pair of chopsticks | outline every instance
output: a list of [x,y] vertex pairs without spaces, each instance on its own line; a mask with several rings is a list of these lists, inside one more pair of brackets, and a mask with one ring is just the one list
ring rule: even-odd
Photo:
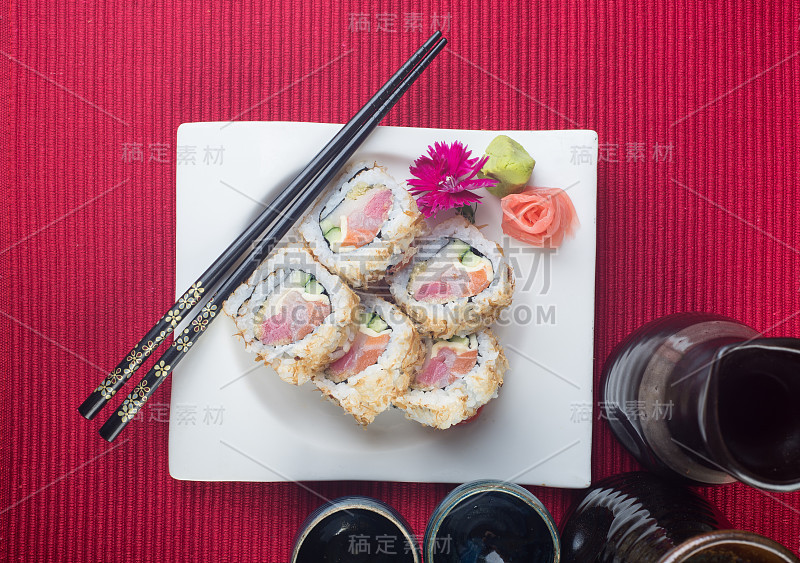
[[[437,30],[312,160],[304,170],[275,198],[256,219],[214,262],[162,317],[78,408],[81,415],[91,421],[162,342],[173,332],[180,322],[199,310],[192,320],[123,402],[118,410],[100,428],[99,434],[110,443],[115,439],[174,369],[221,310],[216,303],[221,303],[240,285],[245,282],[260,263],[301,217],[383,118],[444,47],[447,42]],[[225,276],[246,252],[245,257],[232,273]]]

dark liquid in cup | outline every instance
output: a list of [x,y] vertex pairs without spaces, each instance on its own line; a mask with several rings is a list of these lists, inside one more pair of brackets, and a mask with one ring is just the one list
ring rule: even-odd
[[723,357],[720,369],[718,411],[720,431],[733,457],[748,470],[766,479],[783,480],[796,479],[800,473],[800,409],[795,402],[800,395],[800,362],[796,354],[784,354],[775,350],[744,349],[734,351]]
[[434,557],[432,563],[471,563],[501,561],[508,563],[524,562],[528,563],[553,562],[554,548],[550,532],[543,518],[529,505],[517,497],[498,491],[489,491],[468,497],[455,506],[443,520],[433,541]]
[[414,563],[413,551],[408,542],[415,541],[401,531],[395,523],[382,514],[367,508],[349,508],[339,510],[325,517],[310,530],[303,540],[297,556],[297,563]]
[[788,560],[783,556],[777,554],[768,549],[763,547],[741,544],[730,542],[725,545],[713,546],[704,549],[685,560],[685,563],[784,563]]

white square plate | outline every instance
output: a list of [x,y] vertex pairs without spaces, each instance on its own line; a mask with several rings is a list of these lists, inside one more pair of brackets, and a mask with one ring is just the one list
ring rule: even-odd
[[[409,178],[408,166],[436,141],[463,141],[478,157],[496,135],[504,132],[521,143],[537,161],[531,185],[568,188],[582,227],[556,251],[539,250],[502,235],[499,200],[486,193],[478,210],[476,224],[488,224],[483,233],[502,244],[513,263],[517,280],[514,301],[495,328],[511,365],[498,398],[489,403],[475,421],[440,432],[407,420],[396,409],[382,414],[364,430],[337,406],[322,399],[310,383],[300,388],[282,382],[271,369],[259,366],[234,336],[234,323],[224,315],[213,323],[173,375],[169,446],[169,470],[174,479],[208,481],[367,480],[459,483],[481,478],[505,479],[522,484],[580,488],[590,485],[590,472],[596,212],[597,133],[590,131],[474,131],[380,127],[370,136],[355,157],[384,164],[399,181]],[[339,125],[279,122],[187,123],[178,128],[176,280],[178,293],[188,287],[261,210],[263,201],[268,203],[337,132]]]

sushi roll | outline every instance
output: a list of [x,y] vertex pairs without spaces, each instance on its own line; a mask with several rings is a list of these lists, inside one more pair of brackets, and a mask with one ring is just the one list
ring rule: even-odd
[[408,265],[394,275],[390,281],[390,291],[396,303],[408,314],[421,330],[434,338],[449,338],[453,336],[471,334],[489,326],[512,301],[514,285],[513,269],[497,244],[485,238],[479,230],[461,216],[445,221],[434,228],[430,236],[416,243],[419,249]]
[[394,405],[404,411],[406,418],[440,429],[446,429],[475,415],[478,409],[497,396],[498,390],[502,384],[504,375],[508,368],[508,363],[501,346],[489,328],[474,334],[453,337],[448,340],[438,339],[423,339],[426,351],[424,363],[412,380],[407,391],[394,400]]
[[247,350],[256,354],[256,359],[274,368],[283,380],[296,385],[304,383],[323,366],[328,364],[337,350],[348,345],[355,335],[354,319],[359,298],[341,279],[326,270],[304,248],[294,245],[280,250],[261,264],[251,277],[234,292],[225,303],[223,309],[234,321]]
[[356,288],[366,287],[384,277],[386,272],[405,260],[415,237],[422,233],[425,223],[413,197],[389,175],[384,167],[362,162],[351,166],[341,177],[332,194],[318,202],[300,226],[300,233],[307,246],[320,262]]
[[369,425],[378,414],[387,409],[393,399],[406,391],[414,372],[423,361],[424,353],[421,338],[409,319],[394,305],[373,295],[362,293],[355,338],[347,351],[315,376],[313,382],[324,395],[339,405],[362,425]]

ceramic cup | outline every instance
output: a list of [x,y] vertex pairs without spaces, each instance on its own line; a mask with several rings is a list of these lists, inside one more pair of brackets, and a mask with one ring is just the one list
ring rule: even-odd
[[416,540],[407,522],[393,508],[378,500],[360,496],[347,496],[328,502],[310,514],[298,532],[292,554],[292,563],[418,563],[422,563]]
[[426,530],[423,547],[426,563],[496,563],[508,561],[523,561],[529,563],[557,563],[560,557],[560,547],[557,529],[552,517],[542,503],[526,489],[511,483],[492,480],[481,480],[459,486],[446,496],[433,512]]

